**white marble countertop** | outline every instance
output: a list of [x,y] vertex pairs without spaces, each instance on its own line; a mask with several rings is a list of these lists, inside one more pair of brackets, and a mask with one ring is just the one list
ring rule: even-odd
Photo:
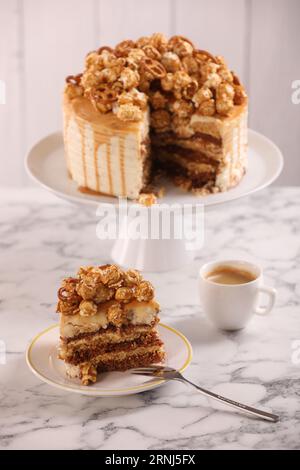
[[[254,405],[271,409],[281,415],[281,422],[277,424],[262,422],[231,411],[222,411],[191,388],[176,382],[167,384],[153,391],[122,398],[95,398],[66,393],[39,381],[26,366],[24,352],[31,338],[41,330],[58,321],[55,312],[56,291],[60,279],[66,275],[74,273],[81,264],[102,264],[109,261],[110,242],[100,242],[95,235],[96,217],[90,213],[61,201],[39,189],[0,190],[0,260],[0,339],[6,346],[6,364],[0,364],[0,449],[271,449],[299,449],[300,437],[300,364],[292,360],[293,345],[300,345],[300,188],[278,188],[274,187],[206,215],[206,239],[204,247],[193,264],[178,271],[148,276],[155,286],[162,309],[163,321],[181,330],[190,340],[194,349],[193,362],[184,375],[202,386],[229,395]],[[254,318],[245,330],[237,333],[222,333],[209,326],[202,314],[197,297],[197,272],[200,265],[210,258],[237,257],[257,261],[265,268],[265,281],[278,289],[278,302],[270,316]]]

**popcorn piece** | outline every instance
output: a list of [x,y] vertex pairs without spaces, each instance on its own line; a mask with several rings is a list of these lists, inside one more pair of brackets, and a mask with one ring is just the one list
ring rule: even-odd
[[111,287],[119,286],[121,283],[123,279],[123,275],[122,271],[118,266],[114,265],[107,265],[100,267],[101,273],[101,279],[103,284],[108,286]]
[[127,63],[132,69],[137,70],[142,59],[145,58],[146,55],[144,51],[140,48],[134,48],[136,49],[132,49],[129,53],[126,61]]
[[114,294],[114,289],[103,285],[104,284],[100,284],[96,287],[96,291],[94,296],[93,299],[96,303],[100,303],[105,302],[113,298]]
[[89,300],[82,300],[79,307],[79,313],[80,315],[85,317],[92,316],[96,315],[97,311],[97,306],[93,301]]
[[142,119],[142,112],[139,107],[134,105],[129,104],[125,104],[118,107],[116,114],[119,119],[126,121],[138,121]]
[[198,108],[203,102],[208,100],[212,98],[213,96],[212,92],[208,87],[204,86],[200,88],[193,97],[192,100],[195,105],[196,108]]
[[185,87],[183,88],[182,93],[183,97],[191,100],[192,98],[195,94],[198,89],[198,84],[197,80],[193,79],[192,79],[190,83]]
[[141,282],[142,278],[140,272],[134,269],[129,269],[129,270],[125,272],[125,274],[124,279],[127,286],[133,286],[137,285]]
[[139,48],[143,48],[145,46],[150,44],[151,40],[149,37],[145,36],[141,37],[136,41],[136,46]]
[[96,286],[94,285],[90,285],[86,283],[81,281],[78,286],[77,289],[78,294],[85,300],[90,300],[94,298],[96,294]]
[[86,55],[85,62],[85,66],[86,68],[97,67],[101,68],[103,65],[103,60],[99,53],[95,51],[92,51]]
[[115,295],[115,299],[121,301],[126,302],[130,302],[134,297],[134,293],[132,289],[128,287],[121,287],[117,289]]
[[184,57],[185,56],[190,55],[193,53],[194,47],[190,40],[182,36],[175,36],[171,37],[168,43],[168,47],[180,57]]
[[118,103],[119,105],[126,104],[130,104],[138,106],[141,109],[145,109],[147,104],[147,100],[148,100],[147,96],[143,93],[134,88],[133,89],[127,92],[122,92],[118,98]]
[[124,40],[116,45],[115,49],[115,53],[117,57],[127,57],[131,49],[135,48],[135,42],[131,40]]
[[185,89],[189,86],[192,81],[191,77],[185,72],[183,71],[177,71],[174,75],[174,83],[173,88],[174,96],[178,99],[182,98],[182,93],[184,89]]
[[108,322],[118,327],[120,327],[122,324],[123,323],[122,318],[123,314],[123,310],[120,304],[119,303],[115,303],[110,306],[107,311],[107,318]]
[[234,105],[233,101],[234,97],[234,89],[232,85],[225,82],[223,82],[217,87],[216,94],[216,108],[218,113],[222,115],[226,115],[232,109]]
[[170,111],[176,114],[180,117],[187,117],[192,115],[194,110],[194,107],[192,102],[181,99],[182,100],[176,100],[172,103],[170,103],[169,107]]
[[188,55],[182,58],[182,65],[184,70],[190,75],[194,75],[198,73],[199,68],[197,60],[192,56],[190,55]]
[[139,196],[138,202],[143,205],[147,207],[149,207],[157,203],[157,199],[154,193],[141,193]]
[[158,111],[154,111],[151,115],[151,124],[154,129],[158,132],[163,132],[167,131],[170,127],[170,121],[171,123],[170,114],[165,110],[156,110]]
[[201,103],[198,108],[198,113],[201,115],[208,116],[212,116],[214,115],[216,111],[216,107],[214,99],[210,99]]
[[218,71],[220,67],[220,65],[213,62],[207,62],[203,64],[202,64],[200,68],[200,74],[202,83],[204,83],[208,81],[208,80],[212,80],[217,74],[218,76]]
[[233,81],[233,76],[229,69],[225,66],[221,66],[218,71],[218,75],[221,77],[222,81],[226,81],[230,83],[234,82]]
[[101,83],[100,71],[95,71],[88,69],[88,70],[84,72],[81,81],[81,83],[85,91],[85,95],[92,88],[96,86]]
[[98,74],[98,81],[101,83],[111,83],[115,82],[118,78],[118,70],[117,70],[114,68],[103,68]]
[[102,50],[100,54],[100,57],[102,61],[104,69],[105,68],[109,68],[115,65],[116,63],[116,56],[109,47],[109,51],[108,48],[103,49],[102,47]]
[[161,83],[162,89],[166,91],[170,91],[173,89],[174,85],[174,74],[172,73],[167,73],[166,76],[161,79]]
[[181,69],[181,63],[179,58],[178,55],[173,52],[169,51],[165,52],[162,56],[161,61],[167,72],[171,72],[173,73]]
[[155,47],[158,51],[162,53],[166,51],[167,49],[168,41],[165,35],[161,33],[154,33],[150,38],[150,44]]
[[73,303],[69,301],[65,301],[59,300],[57,306],[56,312],[60,313],[64,315],[74,315],[78,313],[79,311],[79,302]]
[[244,103],[247,98],[247,95],[244,89],[241,85],[235,85],[234,88],[234,93],[235,91],[234,98],[234,104],[236,105],[240,105]]
[[90,383],[95,383],[97,379],[97,370],[95,367],[88,363],[80,365],[80,376],[82,385],[88,386]]
[[152,285],[149,281],[142,281],[137,287],[135,291],[135,295],[137,300],[141,302],[143,301],[147,302],[153,299],[154,297],[154,289]]
[[218,87],[222,80],[220,76],[216,73],[212,73],[209,77],[204,83],[204,86],[214,89],[215,89]]

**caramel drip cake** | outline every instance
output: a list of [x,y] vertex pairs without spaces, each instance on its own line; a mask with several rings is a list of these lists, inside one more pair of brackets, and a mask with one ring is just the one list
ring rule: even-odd
[[87,55],[83,73],[67,77],[64,95],[64,136],[66,160],[69,174],[82,190],[116,196],[124,196],[137,200],[154,177],[162,172],[172,179],[175,184],[186,190],[201,194],[212,192],[225,191],[239,183],[247,169],[247,94],[235,73],[229,70],[223,58],[196,48],[189,39],[181,36],[174,36],[169,39],[158,33],[148,37],[142,37],[136,41],[129,40],[123,41],[113,48],[103,47]]
[[83,384],[87,385],[96,381],[98,373],[106,371],[123,371],[134,367],[143,366],[163,362],[165,355],[163,345],[156,330],[159,319],[158,315],[160,308],[154,297],[154,289],[150,282],[143,280],[139,272],[135,270],[124,271],[114,265],[107,265],[96,267],[81,267],[78,272],[77,277],[64,279],[58,291],[58,300],[57,311],[60,315],[60,334],[59,357],[65,362],[67,375],[72,378],[79,377]]

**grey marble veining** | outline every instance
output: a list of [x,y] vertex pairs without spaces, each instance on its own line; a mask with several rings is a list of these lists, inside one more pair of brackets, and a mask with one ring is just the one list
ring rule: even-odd
[[[0,365],[0,449],[134,449],[269,449],[273,448],[290,449],[300,448],[300,365],[292,362],[293,342],[300,339],[300,189],[275,187],[206,214],[206,242],[193,264],[181,270],[148,276],[154,283],[162,308],[162,320],[181,330],[191,341],[194,351],[193,360],[185,375],[206,388],[238,398],[244,402],[276,411],[282,416],[281,422],[275,425],[255,420],[222,408],[181,383],[171,383],[152,391],[122,398],[95,398],[66,393],[39,381],[26,366],[24,352],[31,338],[42,329],[57,321],[55,310],[56,293],[60,278],[75,272],[81,264],[108,262],[111,242],[99,242],[95,233],[97,219],[94,214],[63,202],[37,189],[0,191],[0,339],[6,343],[7,365]],[[221,333],[208,324],[199,307],[197,291],[197,273],[200,266],[210,258],[237,257],[259,262],[265,270],[265,282],[278,290],[278,302],[270,316],[254,318],[245,330],[237,333]]]

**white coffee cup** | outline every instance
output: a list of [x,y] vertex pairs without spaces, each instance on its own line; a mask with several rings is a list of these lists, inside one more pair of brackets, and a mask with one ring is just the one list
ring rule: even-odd
[[[204,312],[212,323],[220,329],[229,330],[236,330],[244,328],[254,313],[260,315],[266,315],[271,311],[274,305],[276,297],[276,289],[263,285],[263,278],[262,269],[258,266],[249,262],[238,260],[222,260],[208,263],[201,267],[199,275],[200,300],[202,304]],[[229,267],[251,273],[253,279],[248,282],[236,284],[221,284],[208,279],[207,276],[219,267]],[[259,306],[259,298],[261,293],[268,295],[268,302],[265,307]]]

